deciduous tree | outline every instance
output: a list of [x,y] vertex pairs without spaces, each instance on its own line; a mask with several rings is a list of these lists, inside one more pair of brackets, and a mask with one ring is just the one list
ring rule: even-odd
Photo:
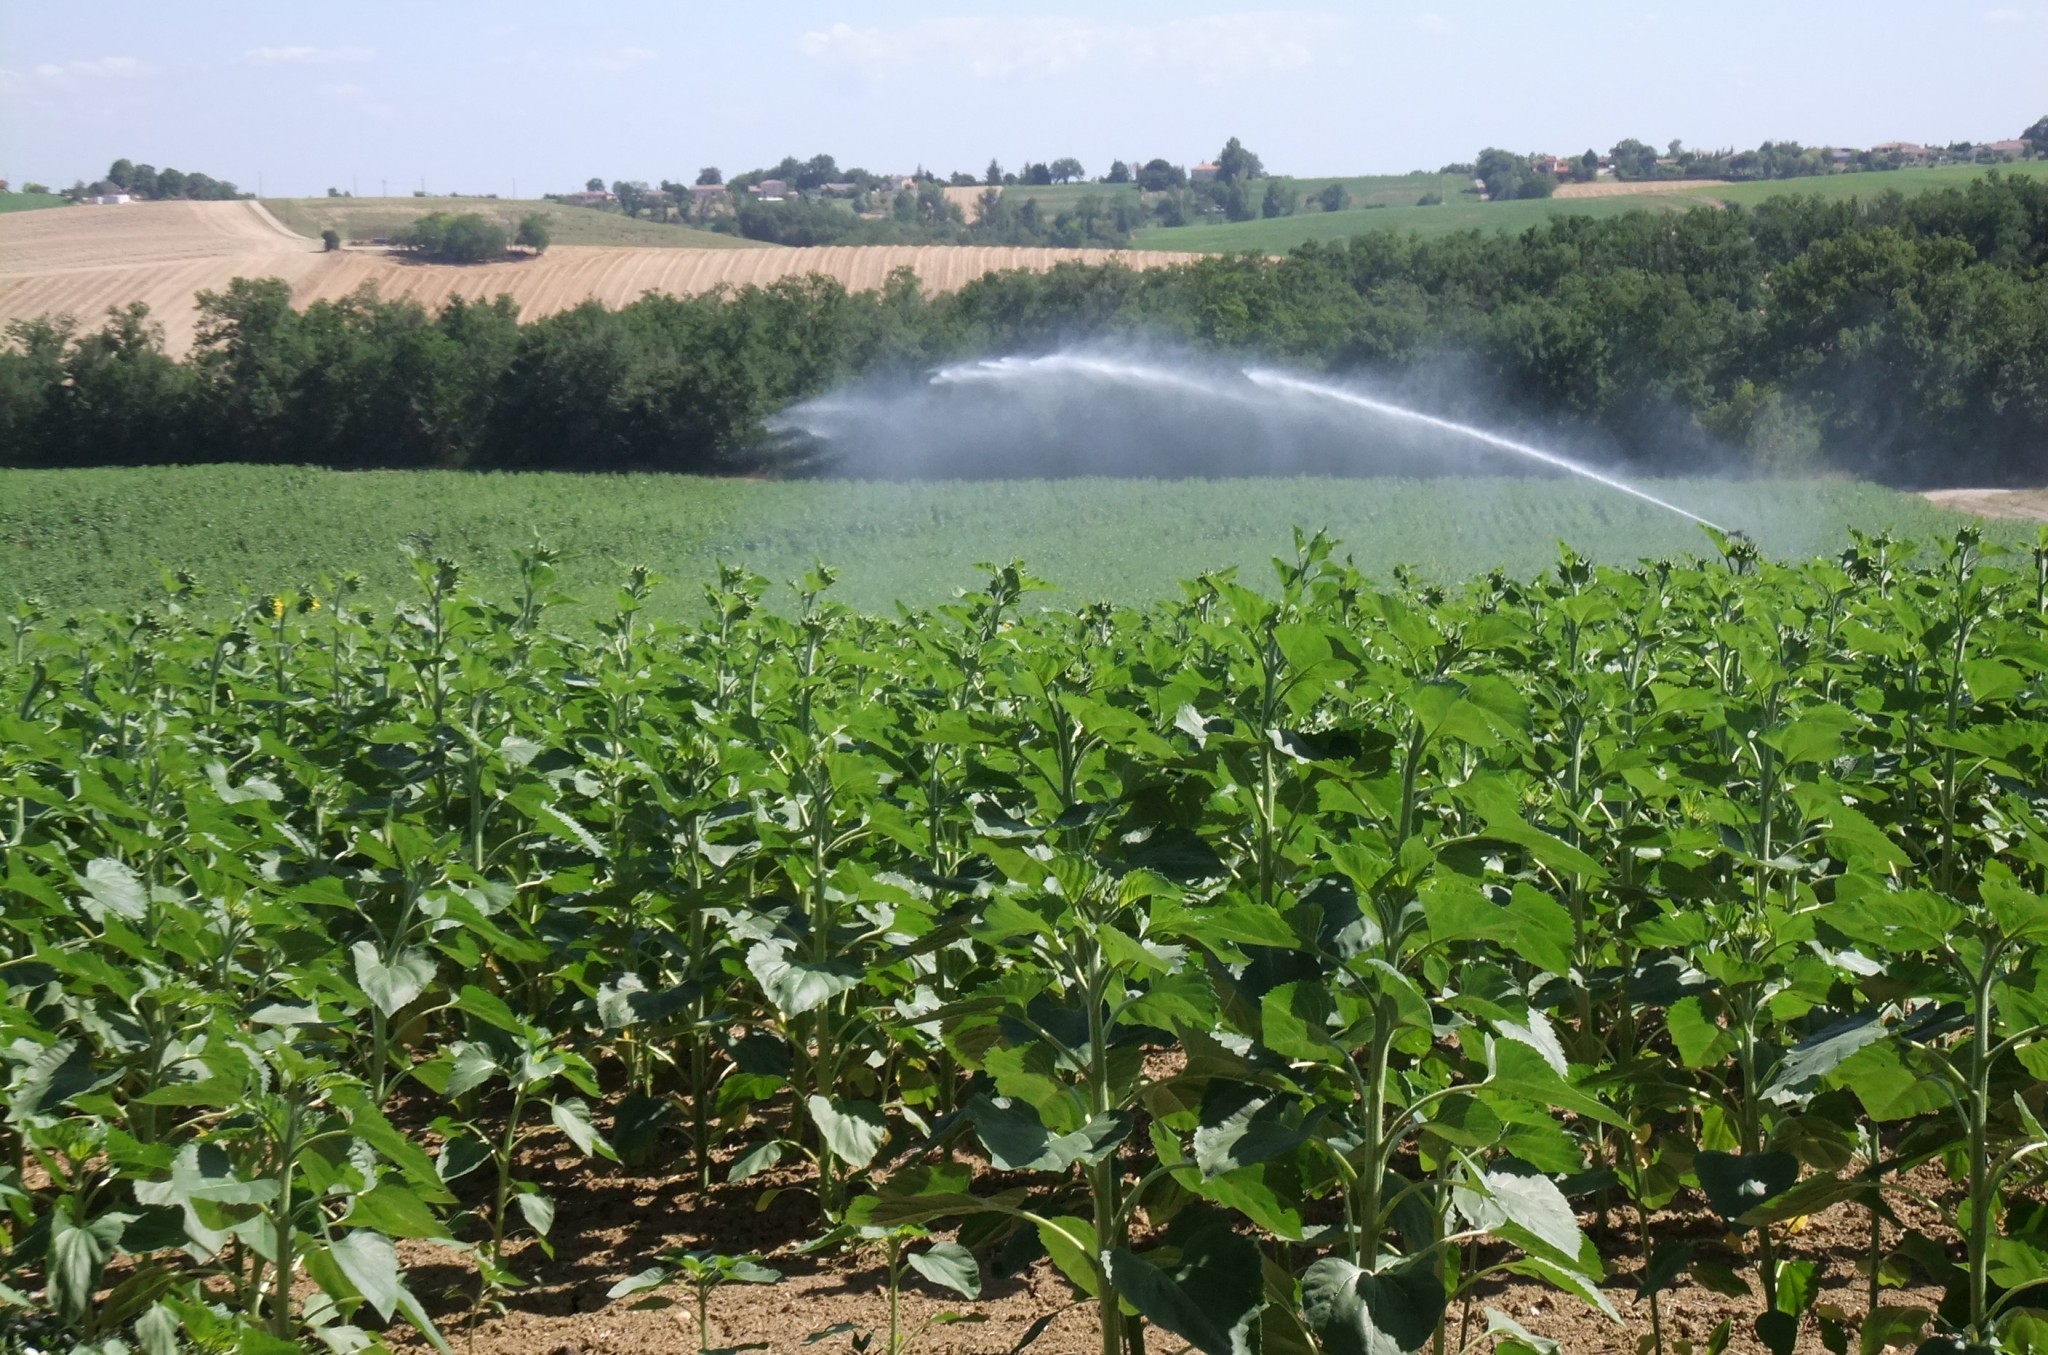
[[1161,158],[1155,158],[1144,165],[1136,174],[1140,188],[1147,192],[1164,192],[1182,187],[1188,182],[1184,169]]
[[1655,148],[1639,140],[1628,138],[1619,142],[1611,148],[1609,154],[1617,177],[1624,180],[1637,180],[1650,178],[1655,174],[1658,154]]
[[653,190],[643,181],[622,181],[612,183],[611,191],[617,197],[621,209],[630,217],[636,218],[653,201]]
[[1230,137],[1216,159],[1218,181],[1228,185],[1264,176],[1264,169],[1260,157],[1243,146],[1237,137]]

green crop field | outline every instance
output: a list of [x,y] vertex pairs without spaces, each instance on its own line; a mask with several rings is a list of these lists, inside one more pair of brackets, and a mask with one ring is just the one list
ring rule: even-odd
[[0,214],[47,209],[71,205],[68,199],[58,194],[30,194],[12,191],[0,194]]
[[[1344,240],[1369,231],[1411,231],[1427,235],[1474,229],[1518,232],[1562,214],[1608,217],[1632,211],[1682,211],[1729,201],[1751,205],[1772,197],[1813,194],[1833,199],[1871,196],[1888,191],[1911,195],[1941,188],[1964,186],[1987,173],[1983,166],[1956,167],[1837,175],[1805,179],[1711,186],[1681,191],[1607,197],[1481,203],[1469,194],[1452,194],[1444,206],[1424,208],[1408,205],[1438,182],[1437,176],[1343,180],[1361,205],[1340,213],[1302,212],[1290,217],[1143,230],[1133,239],[1135,248],[1172,251],[1282,253],[1303,242]],[[1998,172],[2030,177],[2048,177],[2048,161],[2023,161],[1998,168]],[[1292,184],[1322,186],[1327,179],[1288,181]],[[1373,209],[1363,204],[1389,200],[1399,204]]]
[[417,218],[430,212],[479,213],[513,230],[526,215],[537,212],[547,216],[553,245],[694,248],[773,248],[738,236],[626,217],[617,211],[538,200],[511,200],[473,197],[264,199],[264,206],[294,231],[313,238],[329,227],[339,230],[345,239],[362,240],[396,235]]
[[[1238,565],[1255,578],[1297,527],[1328,528],[1366,571],[1382,577],[1399,564],[1448,582],[1497,566],[1525,575],[1550,564],[1560,538],[1609,564],[1710,549],[1691,523],[1611,490],[1566,480],[1517,478],[1152,480],[1094,479],[903,484],[831,481],[752,483],[724,479],[433,472],[330,472],[301,468],[219,467],[0,472],[0,608],[35,594],[59,611],[140,606],[162,594],[161,570],[191,569],[212,592],[209,609],[231,609],[238,586],[260,595],[348,570],[362,573],[371,596],[389,598],[411,586],[401,549],[408,541],[461,561],[482,584],[508,587],[514,554],[539,539],[565,551],[563,582],[592,608],[607,606],[617,562],[643,562],[675,581],[652,601],[660,615],[688,614],[719,558],[787,582],[818,560],[843,570],[842,594],[866,608],[934,604],[970,580],[977,560],[1023,558],[1070,603],[1096,598],[1134,605],[1177,595],[1176,580],[1207,569]],[[1855,483],[1658,482],[1656,492],[1718,522],[1750,531],[1772,553],[1793,556],[1842,549],[1851,526],[1928,539],[1950,533],[1961,519],[1918,498]],[[2030,532],[2005,524],[2001,539],[2023,540]]]
[[[645,578],[620,571],[588,627],[557,621],[558,567],[535,553],[515,578],[422,559],[400,605],[272,574],[239,617],[207,618],[188,603],[22,619],[0,652],[0,1201],[0,1340],[10,1352],[351,1351],[753,1350],[763,1309],[808,1325],[772,1347],[899,1354],[943,1326],[927,1349],[1115,1355],[1559,1355],[1559,1351],[2038,1353],[2048,1275],[2039,1169],[2048,1070],[2048,549],[1998,560],[1966,532],[1912,558],[1888,540],[1785,566],[1727,538],[1694,560],[1627,572],[1564,557],[1542,574],[1448,586],[1363,576],[1310,537],[1243,579],[1203,576],[1151,608],[1050,611],[1021,570],[954,571],[964,593],[940,610],[882,615],[846,607],[821,575],[780,610],[743,570],[722,573],[689,624],[650,621]],[[225,574],[302,533],[324,568],[372,555],[427,504],[507,514],[454,547],[509,554],[526,536],[504,481],[361,480],[190,474],[184,499],[161,504],[130,479],[121,514],[67,524],[78,545],[133,558],[195,550]],[[1438,536],[1470,508],[1466,485],[1119,486],[1090,482],[1063,505],[1108,501],[1129,548],[1088,559],[1105,589],[1256,550],[1200,531],[1247,524],[1240,499],[1301,515],[1386,501]],[[782,548],[848,556],[1009,520],[1001,485],[921,493],[828,485],[729,488],[778,520]],[[570,548],[648,547],[720,520],[706,485],[554,481],[537,517]],[[1575,543],[1602,556],[1650,539],[1571,487],[1510,485],[1484,520],[1529,537],[1561,506]],[[1694,503],[1808,515],[1900,506],[1849,488],[1666,486]],[[637,541],[604,535],[600,498],[641,500]],[[810,537],[856,502],[868,530]],[[781,1287],[735,1305],[722,1284]]]

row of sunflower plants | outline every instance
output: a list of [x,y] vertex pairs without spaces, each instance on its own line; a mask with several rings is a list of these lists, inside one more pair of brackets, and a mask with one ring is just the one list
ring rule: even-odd
[[[62,620],[24,608],[0,686],[5,1116],[0,1182],[0,1345],[105,1350],[376,1348],[403,1325],[440,1344],[546,1268],[556,1234],[549,1157],[673,1172],[698,1191],[799,1191],[815,1214],[812,1249],[881,1248],[892,1302],[909,1274],[974,1300],[985,1272],[1048,1259],[1092,1313],[1103,1355],[1144,1350],[1149,1327],[1212,1354],[1552,1349],[1487,1302],[1505,1279],[1554,1287],[1674,1353],[1659,1297],[1681,1283],[1719,1291],[1733,1316],[1705,1343],[1952,1350],[2048,1347],[2048,1217],[2038,1208],[2048,1003],[2038,960],[2048,893],[2048,548],[1999,557],[1967,531],[1939,552],[1864,536],[1837,559],[1782,566],[1729,537],[1709,559],[1603,568],[1569,551],[1541,578],[1373,582],[1305,535],[1263,588],[1213,574],[1149,611],[1046,605],[1039,580],[1009,564],[939,610],[880,618],[839,607],[821,567],[780,600],[746,571],[722,568],[689,626],[644,619],[656,575],[630,569],[598,624],[557,627],[554,552],[531,550],[509,602],[474,596],[453,561],[419,557],[415,597],[380,610],[346,577],[226,605],[175,574],[151,610]],[[696,1292],[773,1273],[712,1244],[620,1281],[620,1300],[655,1303],[672,1272]],[[1800,1238],[1805,1218],[1856,1210],[1870,1253],[1851,1285]],[[417,1292],[402,1261],[442,1256],[475,1279],[461,1293]],[[1724,1239],[1686,1242],[1672,1215],[1706,1212]],[[1938,1307],[1889,1301],[1910,1284],[1940,1287]],[[1929,1203],[1955,1227],[1908,1226]]]

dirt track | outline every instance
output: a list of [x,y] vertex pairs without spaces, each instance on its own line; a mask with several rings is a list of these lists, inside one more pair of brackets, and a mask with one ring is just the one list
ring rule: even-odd
[[1711,190],[1729,186],[1728,181],[1711,179],[1686,180],[1604,181],[1560,184],[1554,196],[1559,199],[1582,199],[1645,195],[1667,195],[1678,194],[1698,196]]
[[338,298],[369,282],[387,297],[412,297],[433,308],[456,296],[479,300],[509,293],[531,319],[591,300],[618,307],[650,291],[688,295],[723,285],[763,285],[782,278],[821,272],[856,290],[878,288],[894,268],[911,267],[931,291],[954,290],[987,272],[1008,269],[1047,269],[1060,262],[1115,262],[1150,268],[1198,256],[1149,252],[946,246],[717,250],[561,246],[539,258],[472,266],[422,265],[374,251],[322,252],[319,243],[293,234],[255,202],[157,203],[0,215],[0,323],[61,313],[95,324],[109,307],[143,300],[163,327],[172,353],[189,351],[197,329],[196,292],[224,288],[234,277],[277,277],[290,284],[295,305]]

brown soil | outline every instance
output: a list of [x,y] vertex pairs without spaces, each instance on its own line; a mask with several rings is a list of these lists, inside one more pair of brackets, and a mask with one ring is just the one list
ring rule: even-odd
[[[785,1278],[774,1286],[733,1285],[715,1291],[709,1303],[714,1347],[761,1343],[776,1355],[847,1350],[851,1333],[806,1345],[806,1337],[838,1323],[875,1330],[875,1350],[886,1342],[887,1304],[883,1255],[876,1249],[802,1256],[795,1250],[815,1233],[815,1211],[795,1172],[776,1172],[699,1196],[688,1176],[563,1157],[527,1164],[558,1203],[552,1261],[530,1239],[509,1250],[508,1262],[530,1285],[505,1297],[497,1314],[474,1312],[475,1274],[460,1253],[421,1244],[406,1245],[411,1283],[463,1355],[651,1355],[694,1350],[696,1319],[690,1289],[678,1284],[662,1291],[673,1307],[635,1311],[632,1298],[608,1303],[606,1290],[668,1252],[696,1249],[761,1256]],[[942,1313],[967,1313],[973,1322],[933,1326],[919,1345],[921,1355],[991,1355],[1012,1350],[1037,1318],[1059,1313],[1030,1349],[1043,1355],[1093,1355],[1099,1348],[1092,1304],[1073,1306],[1076,1293],[1042,1258],[1020,1274],[1000,1280],[986,1270],[983,1297],[973,1304],[927,1286],[907,1271],[900,1314],[906,1334]],[[1635,1355],[1651,1329],[1649,1305],[1637,1301],[1631,1279],[1640,1253],[1632,1215],[1624,1208],[1603,1225],[1583,1217],[1611,1271],[1604,1292],[1622,1319],[1618,1326],[1573,1296],[1524,1280],[1492,1287],[1450,1317],[1453,1339],[1466,1321],[1468,1339],[1480,1339],[1491,1306],[1576,1355]],[[1794,1234],[1780,1233],[1783,1256],[1820,1262],[1822,1299],[1858,1321],[1865,1310],[1867,1216],[1845,1205],[1816,1216]],[[1705,1341],[1724,1318],[1733,1326],[1732,1353],[1761,1355],[1750,1327],[1760,1300],[1723,1297],[1688,1279],[1659,1299],[1668,1351]],[[1652,1217],[1655,1241],[1691,1240],[1697,1258],[1744,1269],[1742,1255],[1697,1200],[1681,1197],[1679,1209]],[[1924,1167],[1906,1182],[1936,1205],[1897,1196],[1892,1200],[1904,1223],[1950,1245],[1954,1190],[1938,1170]],[[1936,1307],[1940,1290],[1923,1285],[1883,1291],[1886,1306]],[[1798,1348],[1800,1355],[1823,1355],[1819,1335],[1810,1322]],[[425,1342],[392,1332],[402,1351],[425,1351]],[[1183,1343],[1168,1337],[1148,1348],[1160,1355],[1178,1351]],[[1887,1248],[1898,1241],[1898,1228],[1886,1227]]]
[[1923,497],[1940,506],[1986,518],[2029,521],[2048,521],[2048,489],[1945,489],[1924,492]]

